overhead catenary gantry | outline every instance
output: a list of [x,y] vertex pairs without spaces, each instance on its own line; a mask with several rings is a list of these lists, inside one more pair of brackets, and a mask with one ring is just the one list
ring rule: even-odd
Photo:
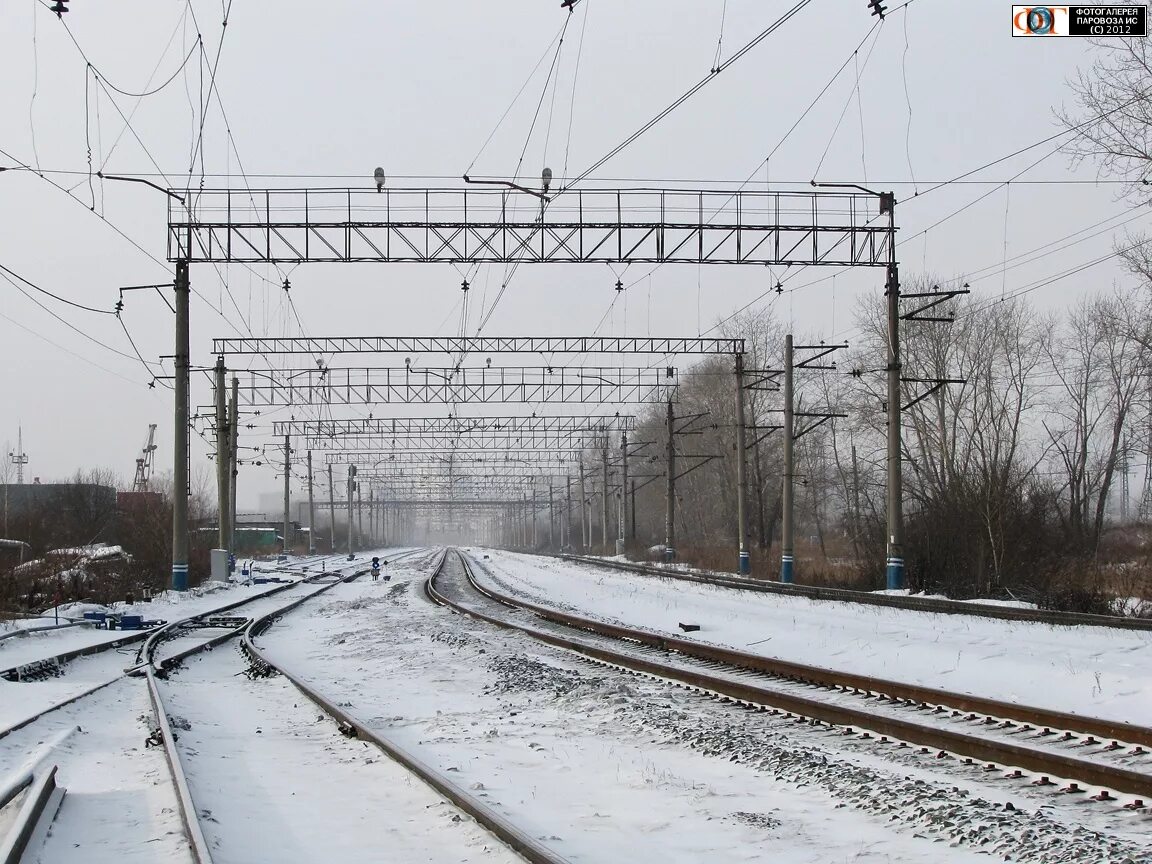
[[744,339],[690,337],[686,338],[634,337],[466,337],[364,336],[360,337],[282,337],[218,338],[213,340],[213,353],[219,355],[256,355],[260,356],[306,354],[314,356],[348,354],[479,354],[532,353],[545,355],[562,354],[593,354],[704,355],[744,353]]
[[[190,206],[172,191],[168,219],[168,253],[176,268],[176,302],[174,498],[182,503],[187,493],[190,264],[343,262],[498,263],[681,263],[749,265],[886,267],[889,299],[889,414],[888,567],[890,588],[902,585],[902,513],[900,497],[899,351],[894,196],[846,184],[834,191],[780,192],[750,190],[576,189],[541,200],[504,189],[356,189],[202,190]],[[411,370],[299,370],[267,375],[263,385],[250,384],[248,405],[302,404],[295,382],[319,398],[312,405],[420,402],[668,402],[671,417],[675,381],[619,381],[626,372],[614,368],[600,380],[549,385],[538,370],[502,370],[516,380],[487,383],[458,368],[437,370],[442,380],[411,385],[392,380],[391,373]],[[743,403],[743,353],[736,353],[738,541],[741,571],[747,570]],[[183,589],[187,570],[187,511],[180,503],[174,508],[173,585]],[[577,376],[597,374],[585,368]]]
[[676,375],[674,368],[636,369],[613,367],[465,367],[434,369],[361,367],[362,368],[314,368],[239,371],[241,404],[251,407],[304,405],[309,406],[395,404],[548,404],[567,403],[600,404],[659,403],[675,399]]
[[168,259],[196,263],[418,262],[423,263],[686,263],[780,265],[885,266],[890,261],[894,236],[881,217],[878,195],[858,191],[792,192],[628,188],[568,190],[544,202],[504,189],[439,188],[335,189],[200,189],[194,210],[169,200]]
[[558,451],[485,451],[481,453],[472,452],[416,451],[410,452],[378,451],[326,452],[325,457],[326,464],[350,464],[360,466],[370,466],[393,467],[425,465],[463,468],[505,466],[536,466],[545,465],[559,468],[578,464],[584,451],[580,449]]
[[632,415],[617,415],[554,415],[462,417],[458,416],[401,418],[360,418],[329,420],[302,420],[274,421],[273,432],[274,436],[299,435],[311,437],[329,437],[362,435],[423,436],[436,433],[459,434],[482,432],[521,432],[566,434],[587,432],[598,434],[609,432],[628,432],[636,429],[636,418]]

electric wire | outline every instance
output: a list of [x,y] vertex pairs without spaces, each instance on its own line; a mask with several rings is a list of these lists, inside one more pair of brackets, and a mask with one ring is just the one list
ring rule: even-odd
[[134,361],[138,358],[110,346],[96,338],[89,333],[77,327],[41,302],[28,292],[5,272],[0,272],[0,277],[18,290],[22,294],[59,322],[63,324],[71,330],[96,345],[118,356]]
[[108,374],[112,375],[133,385],[144,386],[144,382],[134,380],[102,365],[74,351],[70,348],[59,343],[1,312],[0,317],[22,330],[63,352]]
[[114,311],[107,309],[100,309],[88,306],[69,300],[43,288],[4,265],[0,263],[0,270],[38,292],[67,305],[81,310],[98,314],[115,315]]
[[692,97],[720,74],[738,61],[777,30],[809,4],[813,0],[801,0],[741,48],[731,57],[719,65],[714,70],[679,97],[581,173],[562,187],[561,192],[566,191],[586,178],[617,155]]

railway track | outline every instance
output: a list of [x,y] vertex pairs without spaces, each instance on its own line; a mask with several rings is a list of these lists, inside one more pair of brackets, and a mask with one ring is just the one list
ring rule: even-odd
[[[425,762],[395,742],[363,722],[349,711],[323,694],[317,687],[273,660],[256,644],[260,634],[266,631],[272,620],[271,616],[253,622],[245,632],[242,641],[243,649],[250,658],[258,674],[281,674],[309,700],[335,721],[346,736],[369,742],[409,771],[490,832],[506,847],[531,864],[569,864],[566,859],[514,824],[503,815],[457,782],[446,773]],[[439,573],[449,557],[447,551],[439,555],[432,573]]]
[[695,570],[683,570],[595,557],[564,554],[557,557],[563,560],[619,571],[631,572],[659,578],[822,601],[838,601],[941,614],[962,615],[995,619],[1034,622],[1057,626],[1091,626],[1144,631],[1152,630],[1152,619],[1051,611],[965,602],[934,598],[888,595],[871,592],[781,583]]
[[[81,656],[89,657],[108,653],[129,645],[140,644],[135,660],[125,667],[119,662],[111,663],[96,683],[64,698],[56,699],[25,717],[0,729],[0,741],[19,729],[34,723],[45,715],[78,702],[113,685],[125,676],[139,671],[149,640],[163,642],[181,633],[187,634],[201,628],[194,626],[205,618],[220,617],[245,606],[276,598],[284,593],[298,589],[298,583],[281,583],[260,593],[221,606],[210,612],[193,615],[167,624],[160,628],[141,631],[123,639],[118,639],[88,647],[79,652],[70,652],[66,655],[56,654],[36,662],[37,667],[50,667],[54,673],[15,677],[16,681],[33,682],[62,675],[65,663]],[[298,568],[298,572],[311,565],[303,562]]]
[[969,770],[1004,771],[1009,778],[1071,794],[1089,794],[1101,802],[1113,802],[1144,813],[1152,792],[1152,729],[1056,712],[789,663],[562,612],[498,593],[477,581],[470,561],[457,551],[461,569],[441,568],[425,585],[432,600],[496,625],[521,631],[541,641],[574,651],[595,661],[666,680],[814,724],[827,724],[849,734],[917,752],[930,759],[950,759]]
[[[120,686],[126,688],[133,677],[144,676],[158,728],[156,743],[174,740],[167,716],[156,700],[156,680],[161,679],[186,658],[209,649],[239,635],[254,618],[272,616],[334,586],[346,577],[339,570],[312,574],[304,580],[283,583],[259,594],[143,633],[144,640],[136,661],[107,680],[78,694],[56,702],[0,732],[0,740],[55,715],[63,709]],[[8,829],[0,839],[0,856],[0,864],[17,864],[25,848],[41,843],[63,795],[63,790],[55,785],[58,765],[45,755],[24,760],[27,765],[6,778],[0,775],[0,812],[5,818],[0,821]],[[173,771],[173,784],[179,801],[182,773]],[[306,561],[294,566],[296,571],[311,570],[319,561]],[[119,702],[130,701],[131,694],[140,690],[123,690],[117,697]],[[64,724],[60,743],[76,729],[76,725]],[[122,737],[135,738],[126,717]],[[227,615],[242,609],[249,615]],[[185,824],[186,831],[190,836],[196,830]],[[302,594],[299,598],[290,599],[293,592]],[[112,723],[102,728],[113,728],[119,724]]]
[[[19,662],[0,669],[0,678],[12,682],[44,679],[61,675],[70,661],[119,649],[125,646],[144,642],[153,630],[146,629],[116,635],[104,640],[62,651],[54,650],[50,653],[30,659],[24,659]],[[345,556],[318,556],[270,572],[297,575],[309,572],[317,567],[346,564]],[[221,608],[216,611],[223,612],[261,596],[269,596],[284,590],[286,586],[277,584],[253,598],[247,598]],[[45,633],[66,628],[43,628]]]

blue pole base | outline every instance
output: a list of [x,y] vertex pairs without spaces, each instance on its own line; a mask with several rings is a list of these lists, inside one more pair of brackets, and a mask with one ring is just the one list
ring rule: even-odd
[[186,591],[188,587],[188,564],[172,564],[172,589],[178,591]]
[[743,575],[746,575],[750,574],[750,553],[746,551],[741,551],[739,554],[738,572]]
[[780,577],[781,582],[790,584],[794,582],[794,563],[793,556],[789,555],[782,555]]
[[665,562],[673,562],[676,557],[676,553],[673,547],[665,547]]
[[891,557],[887,559],[886,580],[886,585],[888,590],[900,590],[904,588],[904,562],[902,558]]

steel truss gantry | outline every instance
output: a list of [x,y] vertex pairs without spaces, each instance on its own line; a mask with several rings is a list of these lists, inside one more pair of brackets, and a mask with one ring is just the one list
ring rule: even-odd
[[555,451],[486,451],[482,453],[420,450],[407,452],[373,451],[329,452],[325,454],[325,463],[335,465],[350,464],[360,466],[399,466],[432,465],[467,469],[481,467],[517,465],[517,466],[544,465],[559,467],[580,463],[582,449]]
[[413,354],[495,354],[530,353],[546,355],[561,354],[734,355],[745,351],[744,339],[623,337],[276,337],[218,338],[213,340],[213,353],[219,355],[313,355],[408,353]]
[[577,449],[602,447],[606,439],[605,433],[492,433],[462,435],[429,434],[424,436],[352,436],[304,438],[305,450],[348,452],[360,451],[405,453],[418,452],[452,453],[527,451],[565,451]]
[[614,367],[531,367],[415,369],[366,367],[362,368],[319,368],[240,372],[240,398],[245,406],[336,405],[370,404],[559,403],[608,404],[665,402],[676,399],[675,369],[630,369]]
[[776,192],[748,190],[592,189],[570,190],[542,202],[509,190],[460,188],[324,189],[207,189],[197,192],[194,209],[168,199],[168,260],[196,263],[410,262],[479,263],[686,263],[863,266],[886,266],[892,254],[894,231],[881,216],[878,196],[849,190]]
[[273,421],[273,434],[278,437],[285,436],[331,437],[360,435],[421,436],[437,433],[453,435],[482,432],[514,432],[583,433],[630,432],[636,429],[636,416],[617,414],[613,415],[594,416],[542,415],[522,416],[383,418],[362,418],[331,420],[301,420]]

